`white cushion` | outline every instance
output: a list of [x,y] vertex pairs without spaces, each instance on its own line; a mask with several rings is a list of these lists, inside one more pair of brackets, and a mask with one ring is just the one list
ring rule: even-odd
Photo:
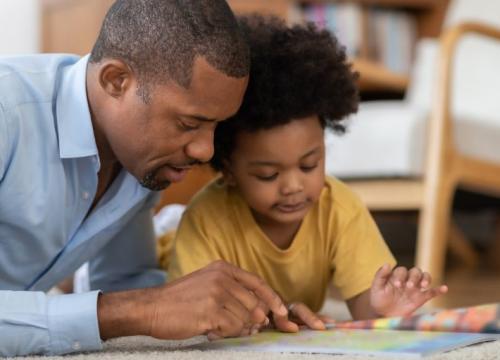
[[328,129],[325,133],[326,153],[326,173],[343,178],[414,176],[420,175],[422,171],[424,129],[423,129],[425,113],[414,108],[404,101],[377,101],[362,103],[358,113],[348,125],[348,130],[346,134],[338,136]]
[[[439,45],[436,40],[424,39],[417,44],[415,61],[407,94],[403,101],[378,101],[362,103],[359,112],[351,118],[348,133],[341,137],[335,136],[329,131],[326,132],[327,157],[326,164],[327,173],[346,178],[387,177],[411,177],[423,175],[427,134],[425,127],[430,112],[435,86]],[[472,157],[500,164],[500,43],[468,35],[459,45],[456,52],[456,59],[453,65],[453,85],[451,99],[454,129],[453,137],[458,151]],[[451,3],[446,25],[455,24],[462,20],[477,20],[500,26],[500,0],[456,0]]]
[[[423,174],[425,158],[427,111],[415,107],[406,101],[377,101],[363,103],[358,114],[354,117],[348,127],[348,132],[340,137],[328,129],[325,134],[326,150],[326,173],[343,178],[404,177],[417,177]],[[456,148],[462,153],[477,158],[500,164],[500,124],[486,119],[471,118],[466,116],[454,119]]]

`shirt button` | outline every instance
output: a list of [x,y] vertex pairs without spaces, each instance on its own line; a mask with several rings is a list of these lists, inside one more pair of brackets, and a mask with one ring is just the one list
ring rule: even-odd
[[88,200],[90,196],[89,192],[85,191],[82,193],[82,196],[83,200]]
[[78,342],[74,342],[72,346],[73,350],[80,350],[81,348],[81,344]]

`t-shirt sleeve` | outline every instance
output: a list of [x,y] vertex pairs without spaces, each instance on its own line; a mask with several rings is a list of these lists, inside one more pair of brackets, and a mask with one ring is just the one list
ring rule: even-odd
[[176,233],[172,254],[168,271],[168,281],[174,280],[206,266],[212,262],[223,258],[217,248],[215,238],[222,235],[216,228],[214,223],[209,218],[209,214],[206,208],[197,210],[189,207],[184,213]]
[[332,256],[333,280],[334,285],[339,289],[344,299],[349,299],[369,289],[370,288],[376,272],[383,264],[387,263],[394,265],[396,262],[387,245],[383,239],[376,225],[367,208],[359,201],[358,208],[353,214],[352,218],[345,222],[345,226],[341,226],[339,234],[336,238],[337,244]]

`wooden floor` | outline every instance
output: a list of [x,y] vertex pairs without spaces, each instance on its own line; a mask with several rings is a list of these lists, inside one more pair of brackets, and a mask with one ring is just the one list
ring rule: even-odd
[[482,268],[470,269],[456,267],[448,270],[445,282],[449,288],[449,292],[440,301],[436,301],[436,306],[449,308],[475,305],[496,302],[500,302],[500,272],[484,265]]

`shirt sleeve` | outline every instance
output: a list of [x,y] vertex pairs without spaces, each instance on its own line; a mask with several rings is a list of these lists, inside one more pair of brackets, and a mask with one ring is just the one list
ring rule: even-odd
[[102,346],[99,334],[97,318],[97,302],[98,292],[91,292],[82,294],[60,295],[51,296],[41,292],[17,291],[0,291],[0,355],[8,357],[33,354],[54,355],[66,354],[70,352],[99,350]]
[[7,158],[7,150],[8,142],[7,144],[8,139],[7,128],[5,122],[5,116],[2,107],[0,103],[0,183],[4,175],[6,166]]
[[155,238],[152,218],[153,214],[153,208],[159,196],[154,193],[146,202],[142,208],[128,224],[99,252],[98,256],[89,262],[89,280],[91,289],[99,289],[103,291],[116,291],[157,286],[166,282],[166,273],[159,268],[157,263]]
[[173,280],[209,265],[212,262],[224,258],[218,249],[217,244],[213,241],[213,237],[218,235],[222,236],[222,232],[218,231],[214,223],[206,218],[209,216],[208,212],[198,211],[198,212],[188,208],[185,212],[176,233],[173,251],[168,270],[169,281]]
[[334,270],[333,280],[334,284],[340,291],[344,299],[349,299],[369,289],[370,288],[376,272],[384,263],[388,263],[393,266],[396,262],[368,210],[362,203],[358,203],[359,207],[352,217],[339,232],[338,243],[332,259],[332,266]]

